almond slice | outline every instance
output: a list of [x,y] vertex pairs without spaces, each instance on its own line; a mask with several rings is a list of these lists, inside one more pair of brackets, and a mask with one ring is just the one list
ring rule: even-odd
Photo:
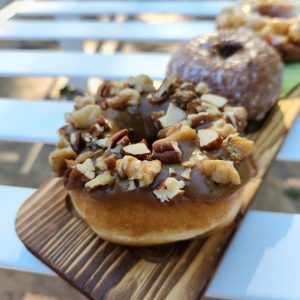
[[200,129],[199,131],[198,129],[198,134],[200,145],[200,149],[203,150],[208,150],[217,148],[221,145],[222,141],[222,139],[217,132],[211,129]]
[[218,95],[212,94],[205,94],[201,96],[201,100],[206,102],[210,103],[218,108],[221,108],[227,104],[228,100],[224,97]]
[[162,117],[158,119],[159,125],[163,128],[173,125],[185,119],[186,117],[186,112],[175,105],[176,104],[170,103],[167,110],[166,114]]
[[150,154],[151,153],[147,146],[146,147],[145,143],[139,143],[135,144],[130,144],[124,147],[123,150],[124,154],[133,156],[137,158],[142,160],[147,158]]

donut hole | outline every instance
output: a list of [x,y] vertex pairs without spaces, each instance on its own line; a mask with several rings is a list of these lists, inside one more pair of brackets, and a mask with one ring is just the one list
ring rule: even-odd
[[279,4],[275,5],[269,4],[264,4],[257,6],[255,9],[256,12],[263,16],[274,18],[286,18],[286,19],[298,16],[299,12],[296,10],[294,6],[290,5]]
[[243,45],[239,43],[235,42],[226,42],[216,46],[216,49],[220,57],[221,57],[224,59],[226,59],[230,57],[236,53],[237,52],[243,49]]

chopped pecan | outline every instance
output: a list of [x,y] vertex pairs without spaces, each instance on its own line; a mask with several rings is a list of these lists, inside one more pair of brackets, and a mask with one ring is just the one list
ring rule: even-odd
[[99,117],[101,113],[101,108],[97,105],[90,104],[85,106],[78,110],[76,110],[71,113],[66,113],[65,116],[66,120],[77,128],[82,129],[88,128],[91,124],[95,123],[95,122]]
[[153,193],[159,201],[163,203],[163,202],[171,200],[175,198],[175,197],[184,193],[184,190],[181,190],[184,188],[185,184],[183,180],[178,181],[176,178],[172,177],[168,177],[168,178],[162,180],[158,186],[157,186],[153,192]]
[[224,138],[228,137],[227,136],[236,132],[236,128],[231,124],[227,123],[226,122],[224,119],[220,119],[216,121],[215,121],[210,128],[218,132],[218,134]]
[[159,125],[163,128],[173,125],[185,119],[186,115],[185,111],[180,108],[174,104],[172,103],[170,103],[167,110],[166,114],[162,117],[158,119],[158,121]]
[[191,82],[184,82],[180,85],[179,89],[182,90],[193,91],[194,93],[195,88],[195,84]]
[[173,102],[174,101],[180,108],[186,109],[189,102],[196,98],[196,94],[192,91],[188,90],[184,90],[176,89],[176,90],[173,96],[174,98]]
[[221,96],[213,94],[204,94],[201,96],[201,100],[209,103],[217,107],[217,108],[221,108],[225,106],[227,104],[228,100],[225,98]]
[[169,76],[171,77],[168,77],[164,80],[159,88],[153,95],[149,95],[149,99],[151,103],[159,103],[164,101],[168,98],[172,91],[174,85],[175,77]]
[[172,168],[170,167],[168,170],[170,176],[175,176],[176,175],[176,171]]
[[190,180],[191,175],[192,171],[192,168],[187,168],[181,173],[181,177],[185,179],[186,180]]
[[102,134],[104,132],[104,128],[99,125],[98,123],[95,123],[91,125],[89,129],[89,133],[94,137],[95,137],[99,138]]
[[123,137],[117,142],[117,145],[124,146],[126,146],[130,144],[131,143],[129,138],[127,135]]
[[132,180],[138,180],[140,187],[145,187],[150,185],[154,180],[158,174],[161,170],[161,162],[158,160],[147,161],[147,160],[142,161],[132,156],[127,155],[120,159],[117,160],[117,165],[116,169],[118,174],[121,178],[128,178]]
[[226,154],[231,160],[235,161],[239,161],[248,156],[251,155],[254,149],[254,145],[253,141],[249,140],[249,139],[242,137],[236,134],[231,134],[223,141],[222,146]]
[[63,176],[66,170],[67,165],[66,164],[66,160],[73,159],[76,157],[76,153],[69,145],[68,147],[59,149],[55,149],[50,155],[49,158],[50,164],[52,168],[53,174],[56,176]]
[[201,129],[199,130],[198,131],[198,136],[201,150],[208,150],[217,148],[221,145],[222,141],[222,139],[217,132],[211,129]]
[[126,88],[122,90],[115,96],[110,98],[108,98],[106,99],[107,105],[115,109],[122,109],[128,105],[138,105],[140,101],[141,97],[138,91],[135,90],[130,88]]
[[196,93],[201,95],[203,94],[207,94],[209,91],[207,84],[203,82],[199,82],[196,86],[195,89]]
[[63,180],[65,188],[69,190],[82,187],[87,180],[90,180],[84,176],[78,169],[73,166],[71,166],[65,172]]
[[119,141],[124,137],[128,135],[128,129],[123,129],[119,131],[110,136],[109,139],[113,145],[117,143]]
[[93,96],[89,95],[84,95],[86,96],[76,96],[74,99],[74,106],[75,110],[81,109],[83,107],[90,104],[95,104],[95,98]]
[[196,127],[202,124],[213,121],[214,120],[219,117],[219,114],[215,114],[207,112],[201,112],[197,114],[192,114],[188,115],[187,119],[191,127],[195,128]]
[[129,85],[134,87],[134,89],[138,91],[140,93],[150,93],[155,91],[155,89],[153,85],[153,81],[151,80],[149,76],[141,74],[142,75],[140,75],[133,77],[129,77],[128,81]]
[[86,178],[90,180],[94,178],[95,176],[95,167],[91,158],[88,158],[82,163],[75,166],[77,170],[83,174]]
[[59,140],[56,146],[57,146],[58,150],[59,149],[65,148],[69,146],[69,143],[65,136],[61,135],[60,134]]
[[86,142],[83,137],[82,132],[78,131],[78,132],[73,133],[70,135],[70,139],[71,145],[74,151],[76,151],[76,153],[78,153],[82,151],[86,145]]
[[247,124],[247,112],[244,107],[235,107],[225,106],[223,116],[224,114],[225,119],[229,120],[233,125],[234,127],[238,129],[238,131],[242,132],[245,128]]
[[126,146],[122,149],[122,152],[126,155],[130,155],[142,160],[147,159],[150,155],[151,153],[146,144],[142,142],[135,144],[130,144]]
[[98,157],[96,160],[95,164],[96,168],[100,170],[100,171],[111,170],[115,169],[116,167],[116,165],[117,159],[112,155],[109,156],[104,158],[102,157]]
[[191,102],[187,104],[187,108],[186,110],[188,114],[196,114],[202,111],[204,111],[204,107],[200,104],[202,104],[200,99],[198,98],[195,99],[191,101]]
[[59,134],[60,135],[61,135],[65,137],[69,137],[73,130],[73,126],[70,124],[68,124],[63,126],[58,130]]
[[90,191],[95,189],[99,187],[102,187],[107,185],[111,185],[113,184],[115,180],[115,176],[112,175],[111,171],[108,171],[108,170],[101,173],[91,180],[85,183],[85,186],[86,190]]
[[180,163],[181,161],[181,157],[182,153],[179,147],[178,148],[178,143],[173,141],[169,141],[165,139],[161,139],[156,141],[155,141],[152,146],[153,151],[152,156],[153,159],[157,159],[161,161],[163,163]]
[[180,141],[196,138],[197,136],[197,134],[195,130],[193,129],[188,125],[184,125],[180,127],[179,130],[172,133],[165,138],[167,140],[179,142]]
[[211,178],[214,183],[239,185],[241,182],[239,174],[235,168],[233,163],[232,161],[218,160],[213,160],[205,159],[198,162],[198,165],[202,171],[204,175],[205,175]]

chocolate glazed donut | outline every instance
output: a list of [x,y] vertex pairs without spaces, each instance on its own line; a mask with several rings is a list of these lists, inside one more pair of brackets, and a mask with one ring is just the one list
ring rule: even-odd
[[249,31],[240,30],[240,31],[225,30],[218,32],[208,34],[192,39],[178,49],[172,57],[167,70],[167,75],[174,75],[185,81],[191,81],[197,83],[202,81],[207,84],[211,93],[222,95],[228,99],[230,105],[237,105],[244,106],[247,110],[249,119],[260,120],[271,107],[275,104],[279,97],[282,75],[283,66],[280,57],[276,51],[264,41]]

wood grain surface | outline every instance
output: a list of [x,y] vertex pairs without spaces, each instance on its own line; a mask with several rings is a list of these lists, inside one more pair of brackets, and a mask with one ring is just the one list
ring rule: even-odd
[[72,213],[67,200],[67,191],[63,188],[61,179],[52,179],[44,185],[31,197],[24,204],[19,211],[16,220],[16,231],[20,238],[31,252],[71,284],[91,299],[198,299],[202,297],[206,287],[229,241],[242,219],[249,205],[261,183],[286,134],[294,121],[300,109],[300,101],[296,99],[287,99],[279,102],[262,126],[260,130],[249,136],[255,141],[256,147],[254,159],[258,172],[243,189],[241,195],[243,202],[242,208],[234,223],[229,227],[206,238],[159,247],[133,248],[121,246],[106,242],[93,233],[86,224]]

